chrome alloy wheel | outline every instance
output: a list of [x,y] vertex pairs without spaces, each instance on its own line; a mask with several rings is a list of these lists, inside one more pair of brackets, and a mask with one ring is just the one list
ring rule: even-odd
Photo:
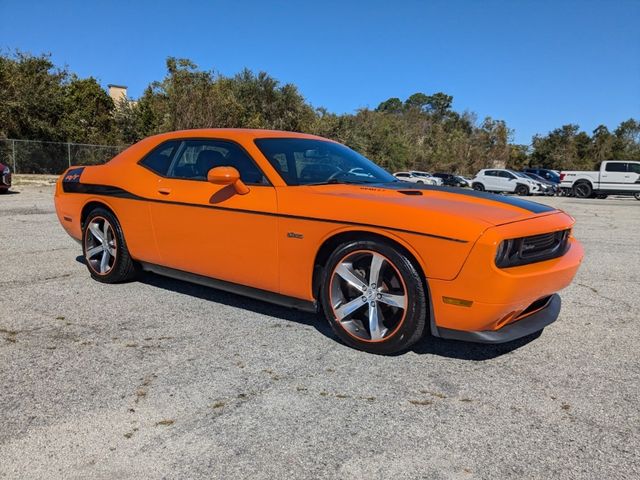
[[330,301],[337,323],[349,334],[359,340],[373,342],[386,340],[396,332],[405,319],[408,300],[407,289],[400,273],[390,260],[377,252],[366,250],[359,250],[349,254],[338,263],[332,274],[330,288]]
[[117,244],[113,228],[107,219],[101,216],[97,216],[92,218],[86,230],[85,239],[85,258],[93,271],[101,275],[105,275],[109,273],[115,264],[117,253]]

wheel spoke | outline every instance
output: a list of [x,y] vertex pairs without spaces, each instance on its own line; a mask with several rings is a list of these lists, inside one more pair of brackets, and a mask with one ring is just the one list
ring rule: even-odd
[[338,307],[334,307],[337,319],[341,321],[346,317],[360,308],[368,304],[366,301],[363,302],[361,297],[358,297]]
[[382,322],[382,320],[377,302],[373,301],[369,303],[369,327],[371,340],[378,340],[383,338],[387,331]]
[[91,223],[89,227],[89,230],[96,240],[97,240],[102,244],[104,243],[105,239],[103,235],[103,233],[100,229],[98,224],[96,223]]
[[379,302],[387,304],[387,305],[403,309],[407,308],[406,307],[406,297],[403,295],[397,295],[386,293],[379,293],[380,297],[378,299]]
[[109,237],[110,225],[107,221],[104,221],[103,228],[103,237],[106,243],[107,242],[109,241]]
[[369,275],[369,281],[370,285],[379,285],[379,280],[381,269],[385,260],[383,256],[373,253],[371,263]]
[[353,269],[352,264],[342,263],[336,268],[335,273],[338,275],[351,285],[357,289],[363,291],[367,286],[365,281],[359,277]]
[[108,250],[111,256],[115,257],[116,255],[116,250],[115,246],[109,245]]
[[86,252],[86,258],[89,259],[93,258],[95,256],[103,251],[103,247],[100,245],[88,249]]
[[104,250],[101,260],[100,265],[100,273],[105,273],[109,268],[109,260],[111,256],[108,250]]

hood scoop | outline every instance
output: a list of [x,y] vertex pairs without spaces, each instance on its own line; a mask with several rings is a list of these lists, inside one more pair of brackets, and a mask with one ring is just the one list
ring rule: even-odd
[[398,190],[398,194],[399,193],[410,196],[422,196],[423,194],[423,192],[419,190]]

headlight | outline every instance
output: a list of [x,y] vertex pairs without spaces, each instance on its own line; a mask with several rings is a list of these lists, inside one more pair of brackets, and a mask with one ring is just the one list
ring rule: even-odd
[[8,175],[10,172],[10,171],[9,167],[4,166],[6,167],[3,170],[2,174],[4,175]]

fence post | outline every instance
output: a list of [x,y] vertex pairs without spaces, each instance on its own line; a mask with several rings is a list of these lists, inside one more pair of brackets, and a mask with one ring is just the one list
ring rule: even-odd
[[71,145],[68,141],[67,146],[68,162],[68,166],[71,167]]
[[16,161],[15,140],[12,140],[12,153],[13,169],[13,173],[17,173],[16,162]]

